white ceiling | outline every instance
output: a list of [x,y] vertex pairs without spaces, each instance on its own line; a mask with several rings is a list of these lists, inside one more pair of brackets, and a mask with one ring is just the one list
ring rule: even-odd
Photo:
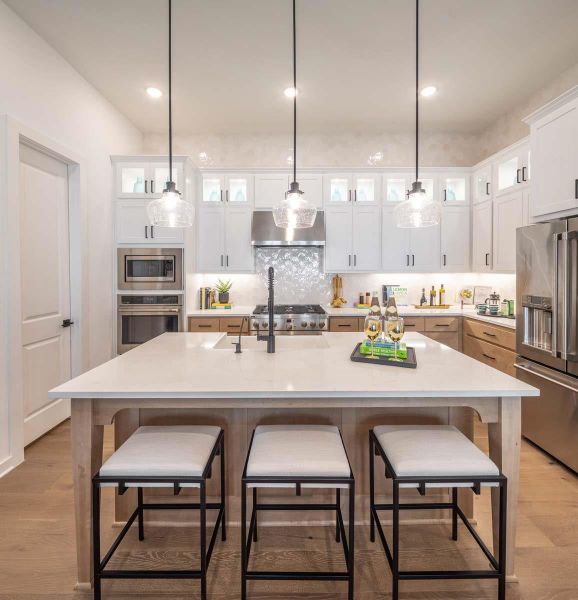
[[[423,127],[431,131],[477,132],[578,60],[578,0],[422,0],[422,82],[439,86],[439,95],[423,101]],[[288,131],[291,127],[291,103],[281,93],[291,82],[291,0],[173,0],[174,30],[174,122],[177,133],[251,133]],[[414,2],[407,0],[299,0],[297,4],[298,26],[298,85],[300,89],[299,120],[303,131],[328,133],[400,131],[413,127],[414,43]],[[166,99],[152,101],[143,91],[150,85],[166,90],[167,3],[163,0],[3,0],[11,7],[144,132],[166,131]]]

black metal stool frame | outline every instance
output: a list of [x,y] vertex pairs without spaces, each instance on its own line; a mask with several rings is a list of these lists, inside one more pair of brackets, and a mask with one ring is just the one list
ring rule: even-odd
[[[139,476],[124,477],[100,476],[97,472],[92,481],[92,508],[94,600],[101,600],[101,579],[201,579],[201,600],[206,600],[207,596],[206,575],[220,526],[222,540],[226,541],[225,461],[225,446],[224,431],[221,430],[214,445],[201,477]],[[200,540],[201,562],[200,569],[194,570],[105,570],[106,566],[134,522],[138,517],[138,528],[139,540],[144,540],[144,510],[174,510],[187,509],[200,510]],[[143,487],[137,487],[138,506],[128,520],[118,536],[102,559],[100,545],[100,503],[101,487],[103,483],[118,483],[118,494],[123,495],[127,490],[126,483],[173,483],[175,496],[179,494],[183,483],[199,483],[200,501],[196,503],[159,503],[151,504],[143,502]],[[214,458],[220,455],[220,502],[212,503],[206,501],[206,480],[211,477]],[[206,510],[219,510],[208,547],[206,541]]]
[[[370,495],[370,540],[375,543],[375,530],[376,526],[388,562],[392,572],[393,585],[392,600],[399,600],[399,580],[478,579],[498,579],[498,600],[506,600],[506,520],[507,478],[502,475],[485,477],[469,476],[437,477],[399,477],[394,470],[373,429],[369,433]],[[458,538],[458,515],[489,561],[492,569],[484,570],[399,571],[399,510],[422,510],[424,509],[450,509],[452,513],[452,538],[455,542]],[[472,483],[473,492],[479,495],[482,482],[499,484],[499,545],[498,558],[495,557],[475,530],[458,504],[457,488],[451,485],[459,483]],[[447,484],[447,488],[452,488],[452,502],[418,503],[399,503],[400,485],[407,483],[418,484],[417,490],[420,495],[425,496],[427,483]],[[385,476],[393,481],[393,502],[389,504],[375,504],[375,469],[374,460],[375,456],[380,456],[385,464]],[[377,512],[390,509],[393,513],[392,551],[388,544]]]
[[[348,581],[348,600],[353,600],[354,594],[354,533],[355,511],[355,483],[350,462],[347,456],[350,473],[349,477],[309,477],[247,476],[247,467],[255,433],[253,432],[242,476],[241,521],[241,557],[242,587],[241,600],[247,600],[247,580],[275,580]],[[255,571],[248,568],[252,542],[257,540],[257,513],[261,510],[282,510],[286,511],[313,510],[333,510],[336,514],[336,541],[342,543],[347,570],[338,572],[290,571]],[[257,488],[253,486],[253,502],[249,527],[247,533],[247,489],[250,484],[295,484],[297,495],[301,495],[301,485],[306,484],[348,485],[349,503],[348,512],[349,520],[347,537],[341,509],[341,488],[336,488],[336,503],[305,504],[287,503],[258,503],[257,498]]]

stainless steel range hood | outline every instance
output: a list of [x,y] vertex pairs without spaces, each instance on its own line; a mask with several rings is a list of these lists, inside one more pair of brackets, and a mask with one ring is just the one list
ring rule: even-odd
[[278,228],[275,224],[272,211],[254,211],[252,221],[252,245],[256,247],[287,246],[304,246],[317,247],[325,245],[325,223],[323,211],[318,211],[316,217],[313,227],[301,229],[286,229]]

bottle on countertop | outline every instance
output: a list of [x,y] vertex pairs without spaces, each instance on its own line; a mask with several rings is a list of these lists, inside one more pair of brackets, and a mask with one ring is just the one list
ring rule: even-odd
[[378,299],[378,294],[377,292],[373,292],[373,294],[371,302],[371,307],[377,306],[375,307],[380,308],[379,297]]
[[360,292],[359,295],[359,304],[362,305],[365,303],[365,294],[362,292]]
[[442,282],[439,292],[439,305],[444,305],[445,303],[445,297],[446,291],[444,287],[444,285]]
[[430,293],[430,306],[434,306],[436,302],[435,303],[436,297],[436,292],[435,287],[433,284]]
[[365,297],[365,304],[370,305],[371,303],[371,296],[370,292],[366,292]]
[[425,288],[422,288],[422,295],[420,301],[420,306],[428,305],[427,304],[427,299],[425,293]]

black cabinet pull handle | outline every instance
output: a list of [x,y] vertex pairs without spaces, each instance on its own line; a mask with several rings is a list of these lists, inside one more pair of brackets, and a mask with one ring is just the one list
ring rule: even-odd
[[357,189],[355,189],[354,192],[354,202],[357,202]]
[[226,265],[228,268],[229,264],[229,258],[227,254],[226,256]]
[[438,323],[434,325],[437,327],[450,327],[450,324],[440,324]]
[[526,182],[527,180],[526,174],[527,170],[527,167],[525,166],[523,167],[522,168],[522,181]]
[[446,266],[447,264],[446,258],[446,254],[443,254],[443,266]]
[[352,191],[350,190],[348,190],[349,198],[349,202],[353,201],[352,200]]
[[145,225],[145,239],[148,239],[148,226]]
[[578,199],[578,179],[576,179],[575,182],[575,199]]
[[412,266],[415,266],[415,255],[412,254]]
[[448,201],[447,200],[447,189],[445,189],[443,190],[444,198],[444,202]]
[[490,190],[489,192],[490,184],[489,182],[486,182],[486,195],[490,195]]
[[154,226],[151,225],[150,227],[151,229],[151,238],[154,238]]
[[354,261],[354,266],[356,266],[356,254],[353,255]]
[[224,263],[223,259],[223,255],[220,256],[221,260],[221,267],[223,267],[223,261]]
[[151,180],[151,193],[154,193],[154,180]]
[[483,331],[483,334],[490,337],[496,337],[496,335],[492,333],[485,331]]
[[485,258],[485,262],[486,266],[489,266],[489,253],[486,253]]
[[145,180],[144,182],[145,190],[145,194],[148,193],[148,180]]
[[408,253],[406,256],[406,266],[410,266],[410,257]]
[[349,253],[348,258],[348,266],[351,267],[351,256]]
[[220,201],[223,202],[223,191],[221,188],[220,193]]
[[226,193],[226,201],[228,204],[229,200],[229,191],[227,188]]
[[521,169],[517,169],[516,174],[516,181],[518,184],[521,183],[521,178],[520,180],[521,173]]
[[482,354],[483,356],[491,360],[495,361],[496,359],[496,358],[487,354],[483,353]]

